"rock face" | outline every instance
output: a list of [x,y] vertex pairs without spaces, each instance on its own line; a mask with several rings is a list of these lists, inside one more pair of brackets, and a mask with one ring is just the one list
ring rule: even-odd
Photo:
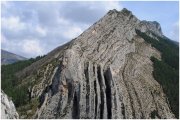
[[19,117],[18,113],[17,113],[14,105],[12,101],[13,100],[9,100],[7,95],[1,90],[1,119],[18,119]]
[[151,22],[152,21],[148,21],[142,20],[144,21],[141,21],[138,27],[142,32],[150,31],[158,35],[159,36],[163,37],[163,35],[160,24],[159,23],[155,21]]
[[[156,58],[161,59],[161,53],[144,41],[141,37],[136,34],[135,30],[138,29],[144,32],[150,31],[160,36],[162,36],[161,28],[159,24],[155,22],[140,21],[131,12],[124,8],[122,11],[110,10],[107,14],[78,37],[65,45],[55,49],[44,58],[36,63],[25,69],[23,73],[33,74],[24,79],[25,80],[29,79],[37,83],[31,87],[31,98],[40,98],[40,105],[33,117],[36,118],[92,118],[96,119],[103,118],[110,118],[119,119],[124,118],[128,119],[135,118],[174,118],[169,106],[165,95],[159,83],[154,79],[152,74],[153,68],[150,58],[151,56],[155,56]],[[35,72],[31,73],[32,68]],[[21,73],[19,76],[23,76]]]

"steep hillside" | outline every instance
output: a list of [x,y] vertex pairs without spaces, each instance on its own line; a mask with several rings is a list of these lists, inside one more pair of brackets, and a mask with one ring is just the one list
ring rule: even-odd
[[9,64],[22,60],[26,60],[26,58],[15,54],[13,53],[11,53],[7,51],[1,49],[1,62],[2,66],[4,64]]
[[[171,45],[163,34],[159,22],[141,21],[134,16],[131,11],[124,9],[121,11],[111,10],[102,18],[85,31],[79,36],[68,43],[55,49],[40,60],[32,64],[16,74],[18,81],[22,81],[15,88],[25,88],[27,101],[17,108],[21,118],[63,118],[92,118],[96,119],[105,118],[124,118],[128,119],[135,118],[139,119],[142,118],[173,118],[177,117],[178,112],[176,107],[177,103],[178,93],[173,96],[168,93],[172,93],[172,88],[168,84],[172,85],[176,84],[175,89],[179,88],[177,78],[179,76],[176,72],[178,68],[177,66],[179,59],[178,52],[179,46]],[[164,73],[165,74],[170,77],[167,78],[163,78]],[[174,69],[174,72],[170,73],[170,69]],[[159,74],[160,70],[163,70],[162,74]],[[170,52],[172,56],[167,56]],[[165,49],[172,49],[170,50],[163,50]],[[162,67],[164,69],[157,69]],[[174,77],[173,75],[178,75]]]
[[21,83],[20,79],[19,79],[15,76],[16,72],[20,71],[27,67],[28,66],[44,57],[45,56],[37,56],[39,57],[29,59],[27,60],[23,60],[10,64],[6,65],[2,65],[1,68],[1,89],[10,97],[11,97],[16,106],[17,107],[26,103],[27,103],[27,91],[28,85],[27,85],[20,87],[16,87]]
[[162,52],[161,53],[162,59],[160,60],[156,59],[153,55],[151,58],[151,61],[152,59],[154,69],[153,74],[154,78],[162,85],[162,87],[168,98],[169,103],[173,112],[178,119],[179,115],[179,46],[176,42],[172,41],[165,37],[163,38],[157,36],[153,34],[155,37],[156,38],[152,38],[147,35],[147,33],[143,33],[137,30],[136,29],[137,34],[141,36],[145,41],[149,43],[158,50]]

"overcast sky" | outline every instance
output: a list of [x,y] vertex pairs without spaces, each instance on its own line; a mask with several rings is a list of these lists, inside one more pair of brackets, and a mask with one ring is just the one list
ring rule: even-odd
[[104,2],[2,2],[1,7],[1,48],[28,58],[48,53],[56,47],[61,45],[67,42],[76,37],[95,22],[102,17],[111,9],[115,9],[120,10],[124,7],[132,11],[134,15],[138,17],[141,20],[145,20],[156,21],[160,23],[164,34],[171,39],[178,41],[178,26],[179,24],[178,2],[131,2],[108,1]]

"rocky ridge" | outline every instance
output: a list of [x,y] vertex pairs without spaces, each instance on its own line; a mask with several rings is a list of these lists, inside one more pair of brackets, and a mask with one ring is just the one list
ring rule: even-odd
[[136,34],[136,29],[137,29],[143,32],[148,32],[150,31],[159,36],[163,36],[160,25],[156,22],[139,21],[131,12],[126,9],[121,10],[123,11],[111,10],[102,18],[81,34],[81,35],[65,45],[57,48],[46,56],[46,57],[30,66],[21,73],[17,74],[20,78],[27,73],[32,74],[26,77],[23,81],[30,81],[34,84],[28,89],[32,99],[35,98],[40,98],[40,104],[32,118],[91,118],[97,119],[100,118],[128,118],[126,119],[135,118],[174,118],[174,115],[171,111],[164,93],[160,85],[153,77],[152,73],[153,69],[152,62],[149,57],[154,56],[161,60],[161,53],[144,41],[145,40]]

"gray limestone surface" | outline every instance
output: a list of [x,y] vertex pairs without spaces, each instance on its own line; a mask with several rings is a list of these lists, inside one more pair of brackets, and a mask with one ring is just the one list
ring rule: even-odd
[[[135,30],[137,29],[143,32],[148,32],[150,31],[159,36],[163,36],[159,23],[155,22],[141,21],[134,16],[131,11],[124,9],[121,11],[111,10],[102,18],[90,27],[79,36],[63,46],[57,48],[51,52],[44,58],[24,70],[23,73],[29,73],[32,71],[40,76],[36,79],[31,76],[25,79],[31,79],[38,82],[32,88],[32,98],[35,97],[41,98],[41,106],[37,110],[33,118],[53,118],[51,119],[60,118],[64,119],[67,118],[92,118],[96,119],[105,118],[122,119],[124,118],[129,119],[134,118],[138,119],[143,118],[174,118],[174,114],[172,113],[168,104],[167,99],[159,83],[152,76],[153,68],[150,58],[151,56],[155,56],[156,58],[161,59],[161,53],[154,48],[143,39],[136,34]],[[19,73],[19,77],[24,75]]]
[[18,119],[19,117],[18,113],[17,112],[13,102],[12,103],[12,99],[11,101],[6,94],[1,90],[1,119]]

